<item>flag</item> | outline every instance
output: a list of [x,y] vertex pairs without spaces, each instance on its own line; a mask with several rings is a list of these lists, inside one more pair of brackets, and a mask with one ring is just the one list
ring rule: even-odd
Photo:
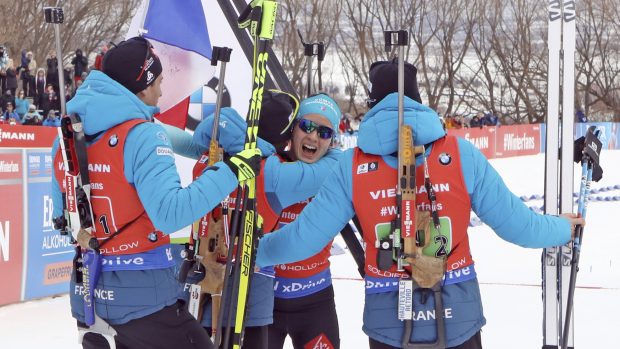
[[212,48],[205,15],[205,10],[201,0],[144,0],[139,8],[131,23],[127,38],[136,36],[141,34],[153,44],[155,52],[160,58],[163,70],[162,95],[159,101],[160,113],[159,120],[184,128],[189,103],[187,99],[192,93],[205,84],[213,77],[215,70],[210,63]]
[[157,115],[155,117],[162,122],[166,124],[171,125],[185,130],[187,124],[190,101],[189,96],[180,102],[164,112]]

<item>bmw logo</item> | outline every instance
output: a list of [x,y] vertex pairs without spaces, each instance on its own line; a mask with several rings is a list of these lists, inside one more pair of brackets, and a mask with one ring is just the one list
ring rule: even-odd
[[153,232],[152,232],[148,234],[148,240],[152,242],[156,242],[158,240],[157,233]]
[[112,135],[109,139],[108,143],[110,147],[115,147],[118,143],[118,139],[117,135]]
[[441,153],[439,156],[439,162],[443,165],[447,165],[451,163],[451,158],[450,154],[446,153]]

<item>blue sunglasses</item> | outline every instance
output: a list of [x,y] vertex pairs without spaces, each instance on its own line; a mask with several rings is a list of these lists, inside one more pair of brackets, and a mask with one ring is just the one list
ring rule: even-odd
[[306,133],[309,134],[317,130],[318,136],[322,139],[331,139],[334,134],[334,130],[330,127],[319,125],[312,121],[307,119],[301,118],[297,124],[300,129]]

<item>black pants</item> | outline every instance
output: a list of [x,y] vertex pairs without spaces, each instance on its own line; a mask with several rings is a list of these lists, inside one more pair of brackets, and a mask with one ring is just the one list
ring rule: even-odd
[[[183,303],[179,303],[169,306],[157,312],[142,318],[133,320],[125,324],[112,326],[118,333],[115,339],[117,349],[131,349],[156,348],[167,349],[171,348],[178,349],[213,349],[214,347],[209,337],[200,324],[187,310]],[[93,333],[86,333],[82,345],[84,349],[105,349],[109,348],[107,341],[103,336]]]
[[339,329],[337,315],[335,307],[333,286],[329,287],[323,290],[305,297],[289,299],[276,298],[274,304],[274,323],[269,326],[269,349],[282,349],[287,335],[291,337],[295,349],[316,348],[338,349],[340,346]]
[[[267,349],[268,337],[268,333],[267,326],[259,326],[255,327],[246,327],[244,331],[243,349]],[[234,336],[234,327],[231,332],[228,348],[232,348],[232,339]],[[210,337],[211,335],[211,328],[204,328]],[[220,347],[223,348],[223,339]],[[222,331],[226,331],[223,328]]]
[[[462,344],[454,347],[450,347],[446,349],[482,349],[481,340],[481,336],[480,331]],[[398,349],[398,347],[394,347],[377,341],[371,338],[369,338],[370,349]]]

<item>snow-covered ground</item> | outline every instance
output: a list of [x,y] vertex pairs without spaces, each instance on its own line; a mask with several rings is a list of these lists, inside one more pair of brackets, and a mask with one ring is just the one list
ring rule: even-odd
[[[542,344],[541,264],[541,250],[526,249],[507,243],[499,238],[486,226],[478,226],[469,230],[472,252],[480,282],[487,325],[482,329],[483,347],[493,349],[498,348],[507,349],[540,348]],[[620,247],[620,230],[615,215],[620,213],[620,201],[592,201],[589,206],[575,299],[575,348],[615,348],[613,334],[620,326],[620,254],[616,249]],[[0,307],[0,348],[36,348],[65,349],[78,348],[75,321],[70,317],[68,295],[44,299]],[[364,288],[351,257],[346,254],[332,257],[337,308],[339,317],[342,349],[368,348],[367,337],[361,332]],[[517,196],[543,194],[544,155],[492,160],[492,164],[503,176],[508,185]],[[593,184],[593,189],[620,184],[620,151],[604,150],[602,155],[605,177],[600,183]],[[620,196],[619,188],[593,196]],[[542,206],[542,201],[531,201],[528,205]],[[580,187],[576,168],[575,191]]]

